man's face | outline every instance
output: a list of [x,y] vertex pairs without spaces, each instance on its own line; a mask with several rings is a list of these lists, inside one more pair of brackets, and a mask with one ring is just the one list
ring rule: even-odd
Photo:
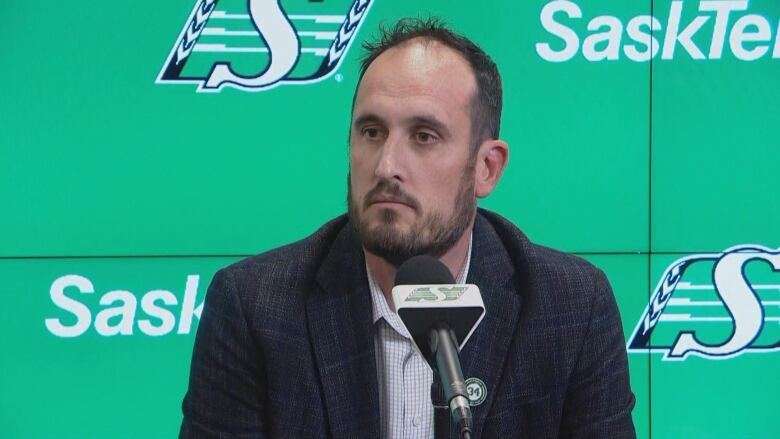
[[474,186],[474,161],[470,155],[471,104],[476,88],[474,76],[467,62],[456,52],[437,42],[415,39],[382,53],[368,68],[357,91],[350,130],[349,214],[366,249],[397,266],[409,257],[421,254],[441,256],[454,245],[471,223],[476,205]]

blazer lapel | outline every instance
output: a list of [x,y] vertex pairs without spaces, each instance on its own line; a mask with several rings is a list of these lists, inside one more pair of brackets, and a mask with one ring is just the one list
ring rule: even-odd
[[522,298],[518,292],[518,274],[506,249],[500,238],[489,222],[478,214],[475,221],[471,260],[471,265],[468,272],[467,283],[476,284],[479,288],[487,311],[481,323],[462,350],[460,356],[465,379],[478,378],[485,383],[487,392],[484,401],[479,405],[472,407],[472,413],[475,431],[479,437],[487,414],[490,410],[494,397],[502,376],[508,349],[515,336]]
[[307,299],[306,310],[311,343],[319,373],[332,438],[379,438],[379,404],[372,322],[372,308],[363,254],[357,237],[348,223],[337,236],[329,252],[325,257],[316,277],[317,285],[314,291]]

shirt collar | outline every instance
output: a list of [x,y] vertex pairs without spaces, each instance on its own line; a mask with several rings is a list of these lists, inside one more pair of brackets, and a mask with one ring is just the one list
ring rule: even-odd
[[[366,261],[366,269],[372,302],[372,308],[373,322],[375,323],[383,318],[400,333],[408,338],[408,333],[403,325],[401,325],[397,315],[390,308],[381,289],[373,275]],[[469,243],[466,260],[462,268],[456,279],[456,283],[461,284],[465,283],[468,273],[471,258],[473,237],[473,232],[469,239]]]

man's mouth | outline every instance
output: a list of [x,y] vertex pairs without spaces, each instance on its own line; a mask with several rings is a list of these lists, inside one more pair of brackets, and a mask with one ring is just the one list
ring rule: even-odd
[[379,207],[396,208],[400,206],[405,206],[413,210],[418,210],[419,205],[416,200],[403,192],[398,185],[391,184],[384,182],[380,182],[366,195],[364,204],[365,208],[375,205]]
[[408,202],[396,197],[386,196],[381,196],[379,197],[375,197],[370,201],[369,205],[401,205],[411,207]]

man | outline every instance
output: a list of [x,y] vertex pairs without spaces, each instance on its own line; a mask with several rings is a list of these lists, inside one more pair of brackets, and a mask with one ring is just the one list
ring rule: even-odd
[[485,400],[472,408],[476,437],[552,438],[557,437],[635,437],[631,416],[634,400],[630,388],[622,329],[614,298],[604,274],[583,260],[532,244],[517,228],[496,214],[476,208],[476,199],[492,193],[508,161],[508,144],[498,139],[502,86],[496,66],[481,49],[434,21],[402,20],[375,44],[370,44],[354,99],[350,129],[348,200],[349,215],[336,218],[302,241],[241,261],[217,273],[208,291],[193,354],[190,384],[183,406],[182,437],[310,437],[359,438],[431,437],[432,425],[430,390],[432,374],[393,311],[391,293],[398,264],[414,255],[427,254],[439,258],[460,282],[476,283],[483,294],[487,314],[460,354],[464,376],[478,378],[484,385]]

